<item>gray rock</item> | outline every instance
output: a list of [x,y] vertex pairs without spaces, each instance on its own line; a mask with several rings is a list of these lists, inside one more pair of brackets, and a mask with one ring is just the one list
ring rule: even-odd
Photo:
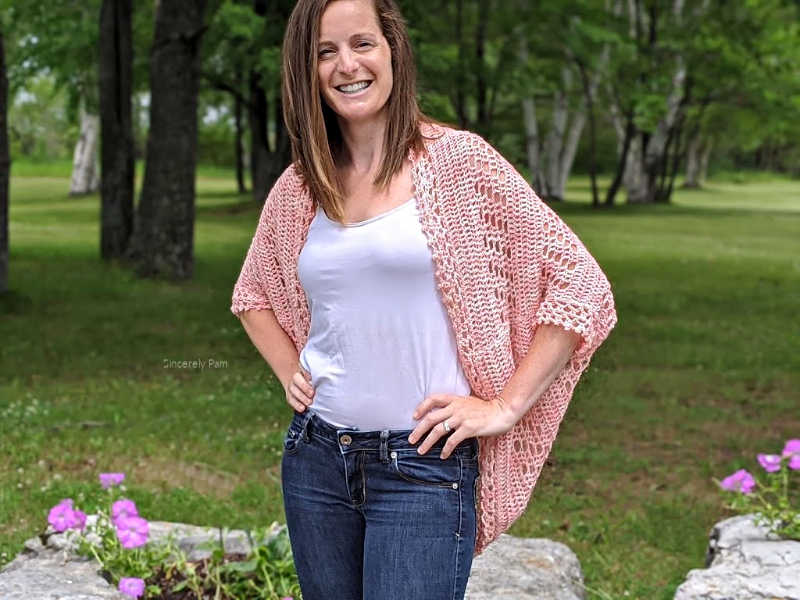
[[[467,600],[583,600],[583,577],[577,557],[565,545],[546,539],[525,539],[504,534],[474,560],[466,596]],[[69,531],[59,534],[48,528],[42,540],[38,537],[27,540],[21,553],[0,572],[0,600],[130,600],[115,589],[101,576],[96,561],[82,558],[75,553],[77,532]],[[206,542],[219,540],[220,529],[160,521],[150,521],[150,544],[165,539],[172,533],[177,544],[186,554],[189,561],[209,557],[211,551],[202,547]],[[240,530],[222,530],[222,536],[226,552],[249,552],[252,544],[246,531]],[[286,525],[274,523],[267,533],[267,539],[280,534]],[[96,524],[97,515],[88,515],[87,525]]]
[[464,600],[581,600],[585,597],[582,571],[577,557],[566,545],[544,538],[521,538],[502,534],[499,538],[487,547],[474,561]]
[[111,586],[105,579],[100,576],[96,561],[80,558],[67,551],[43,545],[38,538],[33,538],[25,542],[25,550],[0,572],[0,600],[130,600]]
[[719,522],[711,530],[705,569],[694,569],[690,571],[685,582],[676,590],[675,600],[736,600],[753,599],[776,600],[800,600],[800,541],[784,540],[769,532],[767,526],[754,524],[753,515],[740,515]]
[[[118,591],[101,576],[99,566],[95,560],[82,557],[75,552],[79,535],[74,529],[58,534],[49,526],[42,538],[38,537],[25,540],[23,551],[0,571],[0,600],[131,600]],[[187,555],[187,560],[197,560],[210,556],[210,550],[201,547],[205,542],[220,540],[220,529],[159,521],[149,521],[149,545],[164,540],[173,532],[177,544]],[[251,547],[247,532],[240,530],[223,530],[222,535],[226,552],[248,552]],[[267,532],[267,540],[279,534],[285,526],[275,523]],[[87,515],[87,526],[96,524],[97,515]],[[93,534],[88,534],[86,539],[99,544],[99,538]]]

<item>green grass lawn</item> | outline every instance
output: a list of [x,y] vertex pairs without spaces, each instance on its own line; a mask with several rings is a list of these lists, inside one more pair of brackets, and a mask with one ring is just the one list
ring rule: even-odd
[[[800,436],[800,318],[800,181],[758,178],[749,183],[720,180],[699,191],[677,191],[672,205],[596,211],[588,209],[589,179],[575,178],[568,189],[570,202],[556,208],[592,252],[612,282],[620,321],[583,376],[527,511],[508,533],[520,536],[548,537],[568,544],[579,557],[592,598],[670,599],[690,568],[702,568],[708,532],[713,523],[730,515],[713,481],[741,467],[756,470],[756,452],[778,452],[787,438]],[[258,218],[259,208],[236,194],[232,174],[200,169],[198,181],[195,278],[186,284],[136,280],[128,271],[99,261],[98,196],[69,198],[69,168],[15,164],[12,179],[10,283],[15,293],[0,315],[0,566],[19,552],[23,541],[44,529],[48,508],[66,496],[86,510],[101,471],[127,472],[128,493],[145,518],[246,528],[283,520],[279,473],[282,434],[292,415],[281,388],[229,309],[230,294]],[[220,361],[216,368],[178,369],[164,363],[196,359]]]

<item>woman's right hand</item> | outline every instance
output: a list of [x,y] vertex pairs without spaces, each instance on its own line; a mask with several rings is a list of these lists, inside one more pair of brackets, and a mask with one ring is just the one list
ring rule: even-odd
[[286,397],[288,404],[298,412],[304,412],[307,407],[313,402],[313,397],[315,391],[311,384],[311,374],[298,364],[298,369],[293,375],[286,390]]

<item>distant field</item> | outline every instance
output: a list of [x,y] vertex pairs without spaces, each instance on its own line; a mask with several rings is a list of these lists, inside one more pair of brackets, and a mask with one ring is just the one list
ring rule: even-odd
[[[508,533],[556,539],[570,545],[582,563],[590,598],[670,599],[690,568],[701,568],[711,524],[729,515],[713,482],[739,468],[757,469],[756,452],[778,452],[787,438],[800,436],[800,181],[752,176],[747,184],[720,178],[699,191],[677,191],[672,205],[619,207],[607,212],[590,210],[588,177],[571,179],[567,204],[555,207],[593,253],[613,284],[619,323],[584,374],[527,512]],[[0,566],[20,551],[22,542],[44,528],[48,509],[63,497],[90,498],[100,471],[125,471],[130,495],[146,518],[245,528],[284,520],[279,481],[281,438],[291,416],[280,387],[229,310],[230,294],[258,218],[259,207],[237,193],[231,171],[199,168],[196,237],[196,275],[190,283],[138,281],[129,272],[98,260],[99,196],[68,198],[70,164],[39,165],[14,162],[11,185],[11,282],[15,296],[0,311],[0,466]],[[210,358],[220,362],[215,368],[180,369],[168,362]]]

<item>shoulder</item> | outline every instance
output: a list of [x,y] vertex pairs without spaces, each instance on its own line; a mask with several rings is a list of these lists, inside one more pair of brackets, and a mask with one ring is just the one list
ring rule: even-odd
[[289,196],[300,193],[304,184],[304,179],[298,162],[295,161],[288,165],[277,178],[270,193],[271,196],[274,191],[278,195],[285,196]]
[[268,193],[264,203],[263,212],[262,216],[279,211],[285,211],[296,205],[302,198],[305,191],[305,183],[301,171],[297,162],[293,162],[285,168],[274,182]]
[[438,127],[441,136],[437,138],[441,151],[459,158],[484,155],[499,155],[498,151],[478,133],[466,129],[462,130],[450,127]]
[[460,130],[452,128],[446,128],[443,134],[431,148],[432,152],[437,155],[437,163],[445,171],[453,171],[454,175],[469,178],[472,182],[476,179],[495,179],[499,176],[501,181],[505,182],[513,167],[496,148],[478,133],[468,130]]

